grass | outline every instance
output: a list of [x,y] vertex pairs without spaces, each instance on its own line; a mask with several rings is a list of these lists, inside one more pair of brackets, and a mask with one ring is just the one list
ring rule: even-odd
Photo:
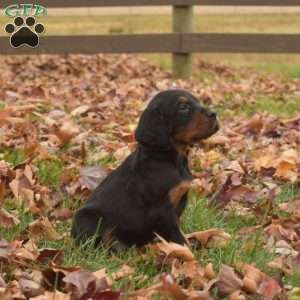
[[272,96],[265,96],[263,97],[258,97],[255,102],[251,102],[247,103],[247,100],[242,106],[236,107],[233,109],[226,109],[222,106],[216,106],[215,108],[219,115],[223,117],[233,116],[237,114],[243,114],[247,116],[251,116],[256,112],[264,112],[283,118],[287,118],[295,116],[299,113],[300,109],[300,97],[290,97],[283,99],[279,97],[279,98]]
[[[254,216],[240,216],[233,214],[225,216],[223,212],[209,206],[207,200],[201,198],[195,194],[191,194],[189,204],[183,216],[182,223],[182,228],[185,233],[209,229],[210,228],[221,228],[232,235],[232,239],[225,247],[208,249],[194,247],[193,251],[200,263],[205,264],[212,262],[216,271],[221,264],[229,264],[234,265],[241,262],[250,263],[254,264],[265,272],[270,274],[273,272],[267,267],[267,263],[272,260],[273,254],[263,248],[263,244],[262,235],[260,230],[246,236],[241,237],[238,232],[242,228],[258,224]],[[80,247],[76,246],[72,238],[65,234],[70,231],[71,221],[65,221],[57,224],[56,229],[64,237],[58,241],[41,240],[38,244],[39,247],[47,247],[61,249],[64,251],[64,266],[71,266],[78,265],[93,271],[98,270],[102,268],[106,268],[110,274],[127,264],[134,268],[135,272],[132,278],[125,278],[114,283],[116,288],[120,288],[129,284],[130,289],[142,288],[152,283],[155,276],[163,271],[169,271],[168,267],[164,266],[158,266],[155,262],[155,258],[151,249],[145,249],[142,256],[140,250],[133,248],[123,252],[112,255],[106,247],[95,249],[88,245],[84,247]],[[18,215],[21,216],[20,224],[11,230],[0,229],[0,236],[8,240],[12,240],[26,230],[27,225],[33,220],[32,216],[21,208],[15,208],[11,201],[6,201],[6,208],[13,213],[19,210]],[[279,196],[280,202],[287,201],[298,193],[293,186],[286,186]],[[299,273],[284,279],[288,284],[299,283]]]
[[1,158],[10,163],[11,165],[16,166],[24,162],[26,157],[26,156],[23,150],[22,149],[6,150],[1,151],[1,148],[0,151],[0,160]]
[[[188,206],[184,213],[182,220],[182,229],[186,233],[204,230],[212,228],[221,228],[232,236],[232,240],[224,247],[210,249],[193,247],[193,252],[201,264],[205,265],[211,262],[217,272],[221,264],[236,265],[241,262],[254,264],[266,273],[273,274],[273,271],[266,264],[273,259],[274,255],[264,248],[261,229],[247,236],[238,234],[241,228],[257,225],[257,220],[254,215],[240,216],[233,213],[228,214],[209,206],[209,201],[196,194],[190,193]],[[113,288],[118,289],[125,287],[128,291],[148,286],[152,284],[156,275],[166,271],[170,271],[169,267],[158,265],[155,260],[155,256],[151,249],[144,249],[141,256],[141,250],[134,248],[120,253],[111,254],[108,248],[104,247],[96,249],[91,245],[79,246],[75,244],[73,239],[69,236],[71,220],[56,223],[55,227],[62,237],[59,241],[42,240],[37,243],[40,248],[51,248],[62,249],[64,253],[64,266],[80,266],[92,271],[106,268],[109,275],[127,264],[135,270],[134,275],[113,282]],[[11,230],[0,228],[0,236],[11,241],[25,232],[28,225],[33,220],[33,216],[25,211],[23,207],[17,207],[13,199],[6,199],[5,208],[12,213],[19,216],[21,222]],[[37,162],[37,175],[40,182],[53,188],[58,187],[63,167],[59,161],[51,160]],[[282,192],[276,198],[277,203],[288,201],[300,195],[300,191],[293,185],[282,186]],[[284,278],[285,283],[295,286],[299,286],[300,280],[300,274],[295,274]],[[74,204],[73,199],[64,198],[63,206],[75,208],[79,203]],[[23,156],[18,152],[14,152],[6,158],[15,163],[20,160],[15,157]],[[36,265],[37,268],[45,266]]]
[[57,160],[45,160],[37,163],[37,167],[38,169],[37,173],[37,177],[40,183],[48,186],[53,187],[57,186],[60,180],[60,177],[63,171],[63,166],[61,162]]
[[[216,273],[221,264],[236,265],[241,262],[253,264],[268,274],[274,275],[274,270],[270,269],[267,265],[274,257],[273,253],[264,248],[261,229],[246,236],[241,236],[238,231],[242,228],[257,225],[257,219],[253,216],[240,216],[233,213],[228,215],[208,205],[208,200],[191,193],[188,206],[182,218],[182,229],[186,233],[214,228],[221,228],[232,236],[232,240],[224,247],[207,249],[193,247],[193,252],[198,261],[203,265],[212,262]],[[170,267],[158,265],[151,249],[145,249],[142,256],[140,250],[133,248],[121,253],[111,254],[106,247],[95,249],[89,245],[84,247],[76,245],[69,235],[71,224],[71,220],[56,223],[56,230],[61,233],[62,239],[57,241],[42,240],[38,242],[39,248],[52,248],[64,250],[64,266],[80,266],[94,272],[105,267],[109,275],[118,270],[126,263],[136,271],[131,277],[127,277],[113,282],[113,289],[119,289],[124,288],[128,291],[149,286],[154,282],[155,276],[161,273],[170,271]],[[20,223],[11,230],[0,228],[0,236],[11,241],[25,232],[28,225],[33,220],[33,216],[25,211],[23,207],[16,207],[14,200],[6,199],[5,204],[6,210],[20,217]],[[48,160],[37,163],[39,181],[52,188],[58,187],[63,167],[58,161]],[[287,185],[282,187],[282,191],[275,199],[276,203],[281,203],[300,196],[300,190],[295,185]],[[295,287],[300,285],[300,274],[296,273],[283,278],[284,282]],[[64,198],[62,206],[74,209],[78,208],[79,202],[74,203],[74,199]],[[18,152],[6,157],[13,163],[23,160],[15,158],[23,156]],[[36,265],[37,269],[46,266]]]
[[295,98],[283,99],[265,98],[257,99],[257,101],[256,102],[252,104],[248,104],[243,107],[243,111],[248,115],[250,115],[254,113],[254,112],[261,111],[273,114],[277,116],[284,117],[288,117],[292,116],[296,114],[300,111],[300,97],[293,97]]

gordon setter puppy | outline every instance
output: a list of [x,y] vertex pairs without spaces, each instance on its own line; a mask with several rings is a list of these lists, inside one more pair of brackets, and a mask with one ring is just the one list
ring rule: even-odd
[[153,240],[156,233],[168,241],[184,244],[186,240],[179,229],[179,219],[187,203],[187,194],[192,177],[191,173],[188,167],[187,150],[189,146],[214,134],[219,128],[216,113],[202,106],[196,98],[186,91],[176,89],[160,92],[155,95],[141,116],[135,134],[138,144],[136,150],[96,188],[86,203],[75,214],[71,233],[78,241],[85,241],[94,237],[97,244],[101,241],[117,241],[123,246],[141,246]]

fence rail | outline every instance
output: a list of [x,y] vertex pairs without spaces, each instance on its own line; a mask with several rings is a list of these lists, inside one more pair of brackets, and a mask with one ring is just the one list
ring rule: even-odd
[[[38,2],[47,8],[54,7],[77,7],[140,6],[173,5],[173,33],[161,34],[142,34],[108,35],[64,36],[50,36],[42,37],[38,48],[34,48],[23,47],[15,49],[10,46],[7,37],[0,37],[0,54],[43,54],[82,53],[86,54],[101,53],[173,53],[173,71],[175,76],[184,77],[188,77],[191,73],[191,54],[199,52],[214,53],[300,53],[300,34],[257,34],[245,33],[241,34],[229,33],[193,33],[193,5],[220,5],[225,6],[229,5],[248,6],[300,6],[300,0],[89,0],[85,1],[81,0],[46,0]],[[7,0],[3,0],[0,4],[2,8],[12,4],[12,1]],[[13,3],[24,3],[23,1],[16,1]],[[31,2],[25,1],[26,4]]]
[[196,53],[296,53],[300,53],[300,39],[299,34],[207,34],[157,34],[123,35],[69,36],[49,36],[42,38],[38,48],[33,49],[26,47],[19,49],[14,49],[9,45],[7,37],[0,37],[0,53],[11,54],[42,54],[46,53],[51,54],[81,53],[84,54],[107,53],[175,53],[179,54]]

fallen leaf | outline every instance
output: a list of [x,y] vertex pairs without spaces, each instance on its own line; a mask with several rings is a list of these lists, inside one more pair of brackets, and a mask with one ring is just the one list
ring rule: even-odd
[[71,298],[70,294],[66,294],[59,291],[51,292],[47,291],[42,295],[38,296],[33,299],[36,300],[71,300]]
[[71,110],[71,115],[74,116],[79,116],[86,113],[86,111],[87,113],[90,107],[87,105],[82,105],[76,108],[72,111]]
[[44,248],[39,250],[39,256],[37,257],[37,261],[41,262],[39,263],[47,264],[50,262],[54,263],[58,265],[63,263],[64,258],[64,254],[63,250],[59,249]]
[[272,278],[266,278],[260,285],[258,289],[258,293],[264,298],[262,299],[271,300],[280,295],[282,291],[282,289],[276,280]]
[[8,212],[3,208],[1,208],[0,211],[0,226],[4,228],[12,228],[19,224],[20,222],[16,217]]
[[22,292],[26,297],[31,298],[41,295],[44,291],[43,287],[38,283],[32,280],[24,279],[26,278],[21,278],[19,281],[20,288]]
[[218,289],[219,292],[223,295],[228,295],[233,293],[241,289],[243,285],[243,282],[238,276],[235,272],[234,269],[226,265],[221,265],[217,279],[216,285]]
[[130,276],[130,275],[134,274],[134,269],[131,267],[127,265],[123,265],[120,270],[111,274],[112,279],[115,280],[121,279],[121,278]]
[[194,239],[200,242],[201,245],[208,248],[216,248],[223,247],[231,240],[231,236],[223,230],[221,229],[208,229],[210,230],[201,231],[188,234],[186,236],[187,239]]
[[[93,273],[83,270],[77,270],[66,275],[63,279],[64,282],[70,286],[66,289],[70,290],[75,298],[80,299],[84,296],[88,298],[93,296],[96,292],[101,292],[105,290],[109,287],[107,282],[105,278],[103,278],[99,279],[93,275]],[[86,296],[89,295],[89,297]]]
[[30,237],[34,240],[48,239],[49,240],[59,240],[61,237],[54,228],[47,217],[41,217],[41,218],[30,223],[29,222],[28,229],[28,233]]
[[161,242],[157,243],[152,246],[153,249],[158,252],[162,252],[164,254],[168,257],[174,257],[187,261],[193,260],[194,256],[190,249],[185,245],[181,245],[173,242],[168,242],[161,237],[157,235]]
[[80,172],[80,176],[79,181],[81,185],[82,186],[88,188],[89,190],[93,190],[104,180],[107,175],[106,171],[104,171],[104,169],[97,166],[93,166],[91,167],[85,167],[81,168]]

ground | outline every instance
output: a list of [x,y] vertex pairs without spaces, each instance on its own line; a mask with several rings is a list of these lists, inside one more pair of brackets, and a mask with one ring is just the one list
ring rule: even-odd
[[[195,57],[195,72],[191,81],[173,80],[168,70],[168,58],[156,55],[146,59],[140,56],[114,55],[70,56],[13,57],[1,57],[0,94],[0,237],[1,260],[0,295],[7,297],[21,293],[31,297],[41,294],[47,299],[54,295],[53,288],[82,299],[88,294],[88,286],[77,282],[88,283],[105,279],[106,283],[102,283],[111,293],[108,299],[117,299],[119,290],[131,299],[146,299],[154,291],[175,299],[189,299],[194,291],[199,291],[199,279],[205,283],[201,290],[214,279],[218,280],[209,294],[219,300],[221,291],[225,295],[237,292],[246,297],[275,297],[293,293],[300,287],[299,260],[299,217],[300,81],[299,56],[270,56],[265,59],[258,55],[234,56],[219,55]],[[184,87],[194,93],[207,105],[218,111],[222,129],[217,135],[192,151],[190,161],[195,180],[189,196],[189,204],[182,221],[183,233],[198,233],[193,236],[198,242],[191,245],[192,252],[187,248],[177,248],[162,241],[143,250],[134,249],[112,255],[107,248],[93,249],[92,244],[77,246],[69,235],[72,213],[86,198],[95,185],[117,166],[135,146],[133,132],[138,118],[152,93],[172,86]],[[288,25],[284,25],[284,16],[268,16],[229,17],[228,29],[251,30],[281,31],[294,30]],[[148,32],[155,17],[160,31],[168,27],[170,20],[166,17],[145,16],[137,18],[138,26],[127,19],[103,18],[100,22],[108,22],[110,27],[101,27],[104,32],[136,28]],[[199,29],[214,31],[225,30],[218,16],[207,16]],[[64,33],[75,33],[67,18],[62,18]],[[292,14],[287,20],[297,26],[300,17]],[[98,25],[99,20],[87,19],[91,24],[91,33]],[[54,31],[57,25],[49,18],[46,27]],[[62,281],[63,276],[73,284],[73,290]],[[84,273],[81,268],[92,272],[102,270],[96,274]],[[251,282],[251,289],[245,282]]]

